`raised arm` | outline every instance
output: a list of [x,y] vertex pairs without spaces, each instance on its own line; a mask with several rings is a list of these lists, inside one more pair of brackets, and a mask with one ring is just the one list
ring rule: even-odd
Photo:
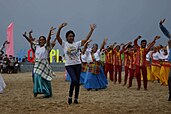
[[163,20],[160,20],[159,25],[160,28],[163,33],[166,37],[170,39],[171,38],[171,34],[169,32],[163,25],[163,24],[165,21],[165,19],[161,19]]
[[51,27],[48,35],[46,44],[49,46],[50,46],[50,43],[51,37],[54,33],[54,31],[56,28]]
[[7,41],[5,41],[0,49],[1,52],[5,47],[5,45],[11,43]]
[[102,45],[101,43],[100,51],[102,51],[103,48],[104,50],[104,46],[105,46],[108,39],[106,37],[103,41]]
[[85,54],[87,48],[89,44],[92,40],[88,40],[84,45],[84,47],[81,53],[81,54]]
[[150,43],[149,44],[147,48],[147,52],[151,50],[150,49],[153,45],[154,47],[155,42],[156,44],[156,40],[157,40],[161,37],[159,36],[155,36],[153,41]]
[[26,34],[28,33],[24,32],[26,33],[23,33],[23,35],[30,44],[32,43],[32,41]]
[[122,54],[127,48],[127,46],[132,44],[132,42],[128,42],[127,44],[123,45],[121,52]]
[[112,46],[113,51],[115,47],[117,43],[117,42],[114,42]]
[[138,42],[139,39],[143,37],[139,36],[134,40],[134,45],[137,49],[139,47]]
[[60,45],[62,45],[62,40],[60,36],[61,29],[67,25],[67,23],[62,23],[58,28],[57,35],[56,33],[56,38]]
[[82,40],[81,42],[81,46],[83,46],[90,38],[93,32],[96,27],[96,25],[95,24],[91,24],[90,27],[90,31],[87,36],[86,39]]
[[30,40],[32,40],[33,42],[34,38],[32,36],[33,31],[31,29],[29,32],[29,36]]

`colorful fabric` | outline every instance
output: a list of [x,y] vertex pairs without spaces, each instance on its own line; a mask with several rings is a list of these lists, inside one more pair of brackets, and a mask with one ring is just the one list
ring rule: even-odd
[[33,93],[36,94],[44,94],[44,96],[46,96],[51,97],[52,95],[51,81],[49,81],[43,78],[38,74],[35,73],[34,76],[34,84]]
[[113,62],[113,51],[111,50],[108,52],[107,50],[105,54],[106,55],[105,62],[109,64],[112,64]]
[[52,71],[50,66],[47,60],[45,59],[35,59],[34,70],[34,74],[38,74],[39,75],[43,78],[49,81],[53,80],[51,79],[54,78],[55,75],[54,75],[53,71]]
[[128,54],[127,53],[126,51],[124,54],[124,66],[129,67],[130,65],[130,58]]
[[160,79],[161,84],[167,86],[168,84],[168,80],[170,69],[170,67],[165,66],[161,66],[160,73],[161,81]]
[[86,63],[82,63],[82,68],[81,72],[87,72],[88,68],[88,64]]
[[115,59],[114,58],[115,62],[115,65],[122,65],[122,61],[121,56],[122,53],[119,51],[118,53],[115,49],[114,51],[114,55]]
[[161,67],[157,66],[153,66],[152,64],[151,69],[151,76],[152,76],[151,80],[153,81],[158,79],[161,80],[160,73],[160,71]]
[[159,61],[160,60],[152,60],[152,65],[155,66],[161,67],[161,65]]
[[93,74],[99,74],[100,72],[100,63],[98,62],[92,62],[94,63],[90,63],[89,66],[89,72],[91,72]]

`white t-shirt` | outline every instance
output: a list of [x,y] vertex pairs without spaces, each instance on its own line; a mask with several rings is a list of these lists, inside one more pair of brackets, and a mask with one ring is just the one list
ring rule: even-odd
[[85,54],[81,54],[81,58],[82,62],[87,62],[87,58],[86,53]]
[[41,47],[38,45],[36,45],[35,58],[40,59],[47,59],[48,52],[47,51],[45,47],[46,46]]
[[152,51],[149,51],[146,55],[146,60],[149,61],[150,61]]
[[[89,50],[86,51],[87,55],[87,61],[88,63],[93,62],[91,52],[90,48]],[[94,57],[95,61],[100,61],[100,49],[99,49],[94,53]]]
[[74,42],[71,44],[67,42],[62,40],[62,46],[64,51],[65,57],[66,63],[65,61],[65,66],[76,65],[77,64],[81,64],[80,58],[79,49],[81,46],[81,41]]
[[169,60],[167,60],[169,55],[170,54],[164,55],[164,53],[161,49],[160,51],[159,55],[160,53],[159,59],[161,59],[167,61]]
[[159,60],[159,56],[160,56],[159,52],[156,52],[152,54],[153,61],[154,60]]

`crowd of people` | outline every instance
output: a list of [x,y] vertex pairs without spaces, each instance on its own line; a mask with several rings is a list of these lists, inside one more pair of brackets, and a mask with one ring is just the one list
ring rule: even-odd
[[18,59],[19,58],[14,57],[11,55],[10,54],[8,58],[7,54],[5,54],[5,55],[0,57],[0,72],[3,73],[8,73],[9,74],[14,73],[18,73],[20,70],[21,72],[20,67],[20,63]]
[[[169,40],[168,45],[164,46],[160,45],[156,45],[156,41],[161,37],[159,36],[155,36],[152,42],[147,43],[147,40],[143,39],[139,46],[138,42],[143,36],[139,36],[132,41],[124,44],[118,44],[115,42],[107,46],[105,46],[107,43],[107,38],[104,39],[100,47],[100,49],[96,43],[90,45],[91,40],[90,38],[92,34],[96,27],[95,23],[90,25],[90,30],[88,34],[85,39],[79,41],[75,41],[75,34],[72,30],[66,31],[66,42],[60,36],[61,29],[68,25],[66,23],[62,23],[58,28],[55,39],[51,43],[51,37],[54,33],[55,28],[51,27],[47,38],[44,36],[40,36],[38,40],[32,37],[32,31],[30,31],[28,37],[26,31],[23,35],[29,43],[35,55],[33,71],[32,74],[34,87],[33,88],[34,97],[37,97],[38,94],[44,94],[44,98],[52,97],[52,92],[51,81],[55,76],[50,66],[49,58],[49,54],[55,45],[56,39],[62,47],[64,51],[65,59],[65,67],[67,74],[67,79],[71,80],[69,91],[68,100],[68,104],[72,104],[73,93],[75,90],[74,103],[78,105],[78,100],[80,88],[80,84],[83,84],[87,90],[96,90],[103,89],[107,88],[108,84],[108,77],[109,75],[109,80],[115,84],[121,84],[123,80],[123,86],[127,86],[129,89],[132,85],[132,81],[134,77],[137,79],[137,90],[141,90],[141,80],[143,81],[144,91],[148,90],[147,81],[151,80],[152,82],[157,81],[161,83],[161,85],[169,85],[169,101],[171,101],[171,79],[167,77],[171,77],[170,68],[171,67],[170,60],[171,53],[170,50],[171,44],[171,40]],[[4,65],[2,68],[9,73],[11,73],[13,67],[15,70],[15,64],[18,70],[18,60],[15,61],[15,57],[10,56],[9,60],[6,55],[2,58]],[[165,20],[161,20],[159,24],[162,31],[169,39],[170,37],[170,35],[166,28],[163,25]],[[122,73],[124,67],[124,79],[122,79]]]
[[[133,78],[136,78],[137,82],[137,90],[141,90],[141,81],[143,81],[144,90],[148,90],[147,83],[149,81],[153,82],[156,81],[162,85],[167,86],[170,81],[168,81],[169,74],[171,66],[171,64],[169,60],[170,40],[169,38],[169,40],[168,45],[156,45],[156,41],[161,37],[159,36],[155,36],[153,41],[149,43],[148,44],[146,39],[141,40],[141,42],[139,46],[138,44],[138,40],[143,38],[140,36],[136,37],[133,42],[129,42],[125,44],[118,44],[115,42],[112,44],[105,47],[106,41],[107,41],[105,38],[99,50],[97,44],[93,44],[92,47],[88,45],[90,41],[86,42],[80,53],[80,59],[82,63],[82,68],[79,83],[83,85],[87,90],[96,90],[103,89],[107,88],[108,83],[107,80],[109,77],[109,80],[115,84],[118,82],[120,85],[123,80],[123,86],[127,85],[127,88],[130,88],[132,86],[132,82]],[[165,20],[161,20],[159,24],[162,32],[168,37],[170,38],[170,35],[168,31],[166,29],[162,24],[163,24]],[[72,81],[71,77],[71,73],[66,72],[66,80],[68,81]],[[171,92],[169,89],[169,102],[171,99]],[[124,71],[124,76],[122,76],[122,71]],[[121,78],[124,77],[124,79]],[[170,89],[170,84],[169,87]]]

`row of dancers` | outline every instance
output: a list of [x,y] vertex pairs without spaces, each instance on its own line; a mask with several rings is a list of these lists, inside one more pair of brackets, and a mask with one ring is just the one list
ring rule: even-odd
[[[26,31],[23,35],[27,40],[30,44],[35,54],[35,57],[33,71],[33,80],[34,84],[33,89],[34,97],[37,97],[38,94],[44,94],[43,98],[47,98],[52,97],[52,93],[51,80],[55,77],[53,72],[50,67],[48,59],[49,57],[49,53],[54,46],[56,39],[61,46],[62,46],[65,56],[65,67],[71,79],[67,104],[71,104],[73,101],[73,93],[75,90],[74,103],[78,105],[78,100],[80,88],[80,77],[81,73],[86,72],[87,81],[84,81],[84,87],[88,89],[101,89],[106,88],[108,83],[106,77],[106,72],[113,73],[109,70],[110,68],[114,69],[114,76],[110,74],[110,80],[112,81],[121,83],[121,75],[122,67],[121,54],[123,53],[127,54],[128,58],[129,66],[127,67],[130,79],[128,88],[132,86],[132,79],[136,73],[137,83],[137,90],[140,90],[141,86],[141,74],[140,70],[142,70],[142,73],[144,85],[144,89],[147,90],[147,73],[146,56],[152,47],[161,36],[155,36],[153,42],[152,40],[146,48],[147,42],[146,40],[141,40],[140,47],[137,41],[143,37],[139,36],[134,40],[134,46],[129,43],[123,45],[117,45],[116,44],[109,46],[111,50],[103,48],[107,44],[107,39],[105,38],[99,50],[97,44],[93,44],[92,48],[89,48],[88,45],[91,41],[90,38],[92,34],[96,27],[95,23],[90,25],[90,30],[88,34],[85,39],[79,41],[75,41],[75,34],[72,30],[66,31],[66,41],[62,39],[60,34],[62,29],[68,24],[63,22],[58,28],[56,35],[55,41],[50,42],[51,38],[54,33],[55,28],[51,27],[49,34],[47,38],[44,36],[40,36],[37,42],[35,40],[32,36],[32,32],[29,32],[29,36],[27,36]],[[100,61],[100,53],[103,49],[106,54],[112,53],[113,57],[108,60],[112,60],[112,64],[107,62],[106,61],[105,69],[107,66],[108,70],[103,71]],[[84,46],[81,56],[81,60],[79,50],[81,46]],[[120,46],[123,48],[120,50]],[[118,73],[118,78],[116,77]]]

